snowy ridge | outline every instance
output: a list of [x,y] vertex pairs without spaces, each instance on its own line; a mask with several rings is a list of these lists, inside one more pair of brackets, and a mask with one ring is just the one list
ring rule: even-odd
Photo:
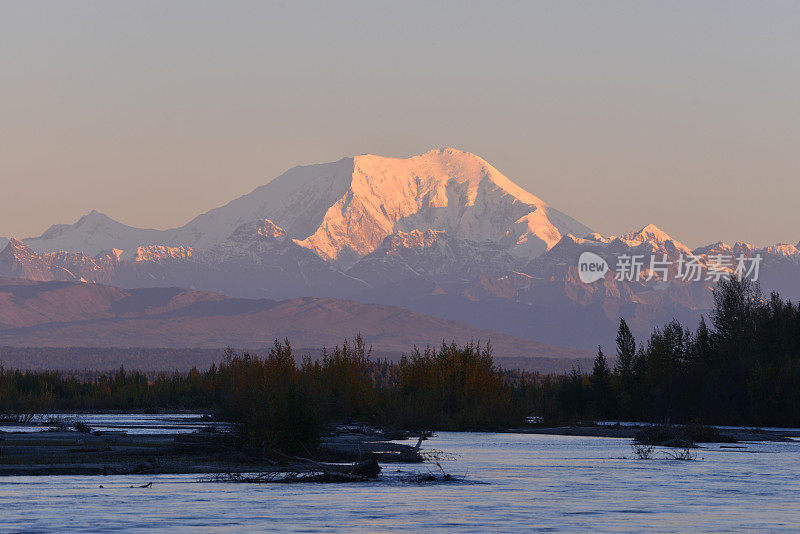
[[61,224],[53,225],[38,238],[29,238],[22,240],[36,252],[56,252],[60,251],[83,252],[93,256],[105,250],[116,248],[124,250],[129,250],[145,245],[165,240],[169,232],[150,229],[143,229],[131,227],[118,222],[97,211],[93,210],[71,225]]
[[[585,251],[591,251],[603,257],[613,269],[622,256],[639,258],[642,266],[637,281],[645,289],[656,287],[663,289],[665,285],[657,286],[663,277],[658,270],[650,271],[650,261],[661,262],[665,256],[670,266],[668,276],[671,284],[677,278],[679,257],[699,263],[702,267],[699,283],[705,287],[709,286],[704,279],[710,269],[732,273],[738,257],[752,258],[760,254],[767,272],[767,282],[783,289],[789,294],[795,293],[792,287],[800,285],[788,283],[787,265],[800,265],[800,250],[785,243],[759,248],[747,243],[739,242],[731,246],[721,241],[691,250],[658,227],[651,224],[639,230],[628,233],[617,238],[591,234],[582,239],[568,234],[546,253],[530,261],[523,271],[540,278],[561,278],[567,275],[567,269],[576,265],[578,256]],[[777,281],[769,276],[778,273],[782,279]],[[718,263],[720,255],[724,257],[724,264]],[[612,271],[605,278],[614,276]]]
[[763,248],[764,251],[770,254],[778,256],[793,256],[800,255],[800,251],[796,246],[783,242]]
[[255,190],[220,207],[198,216],[183,227],[173,230],[170,236],[171,244],[185,244],[196,249],[208,248],[227,240],[236,229],[253,221],[268,219],[293,237],[305,238],[312,234],[319,225],[326,211],[346,192],[352,177],[353,158],[345,158],[337,162],[296,167]]
[[54,279],[48,266],[44,265],[40,257],[22,242],[12,238],[0,253],[0,274],[9,276],[44,281],[50,281]]
[[181,260],[190,258],[192,255],[192,247],[179,246],[173,247],[161,245],[150,245],[148,246],[139,246],[133,253],[132,261],[141,263],[146,262],[155,263],[173,260]]

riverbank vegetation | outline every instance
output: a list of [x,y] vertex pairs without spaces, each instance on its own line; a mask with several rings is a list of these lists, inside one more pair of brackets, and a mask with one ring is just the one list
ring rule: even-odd
[[514,390],[493,364],[490,346],[444,344],[436,349],[414,350],[398,364],[372,361],[368,347],[359,334],[354,341],[324,352],[321,359],[314,361],[307,357],[297,365],[289,340],[277,341],[264,359],[227,350],[223,361],[207,370],[160,375],[152,379],[140,373],[121,370],[112,375],[102,375],[84,380],[51,372],[26,372],[0,368],[0,417],[27,419],[35,412],[56,411],[189,409],[210,411],[222,420],[232,423],[242,443],[292,453],[310,449],[330,424],[355,421],[382,427],[390,433],[411,430],[490,430],[522,425],[528,410],[514,394]]

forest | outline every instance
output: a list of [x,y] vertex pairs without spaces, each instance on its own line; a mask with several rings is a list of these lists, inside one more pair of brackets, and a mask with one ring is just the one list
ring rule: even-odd
[[758,426],[800,426],[800,305],[784,300],[776,292],[764,297],[757,284],[747,279],[720,280],[714,291],[714,306],[707,319],[703,316],[694,331],[675,320],[652,332],[647,342],[638,344],[624,320],[620,321],[612,363],[599,347],[591,373],[585,374],[576,369],[566,376],[546,377],[531,388],[529,399],[546,420],[618,420],[675,423],[701,422],[705,424]]

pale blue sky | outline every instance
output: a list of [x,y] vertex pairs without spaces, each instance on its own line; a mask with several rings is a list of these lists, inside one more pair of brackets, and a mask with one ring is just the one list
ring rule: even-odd
[[479,154],[523,187],[602,233],[620,233],[651,222],[692,246],[720,239],[767,243],[800,240],[800,3],[794,2],[556,2],[0,2],[0,235],[28,236],[96,209],[130,225],[164,228],[181,224],[195,215],[250,191],[294,165],[335,160],[358,153],[404,156],[452,145]]

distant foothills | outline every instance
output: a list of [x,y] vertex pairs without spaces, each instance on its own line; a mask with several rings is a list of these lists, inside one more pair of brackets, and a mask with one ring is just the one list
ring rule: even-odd
[[[291,337],[297,346],[331,345],[360,331],[379,348],[393,353],[414,344],[491,337],[495,358],[529,356],[583,362],[598,345],[611,345],[622,317],[635,335],[643,337],[673,319],[692,325],[712,308],[712,282],[704,279],[715,255],[761,257],[759,279],[763,292],[778,291],[785,299],[800,299],[800,249],[786,242],[767,247],[719,242],[691,250],[654,225],[620,236],[602,236],[526,191],[478,156],[448,147],[405,159],[363,155],[324,164],[296,167],[250,193],[199,216],[182,227],[163,231],[128,227],[94,210],[73,224],[56,224],[39,237],[0,242],[0,276],[7,277],[0,289],[0,345],[128,347],[204,347],[269,343],[271,337]],[[616,280],[612,271],[589,285],[579,280],[577,257],[590,250],[612,264],[626,254],[677,262],[678,257],[694,255],[704,272],[698,281],[676,280],[674,274],[644,270],[629,280]],[[73,302],[55,299],[49,311],[43,294],[75,294]],[[116,293],[96,310],[95,296]],[[12,316],[37,317],[12,325]],[[313,312],[313,325],[297,318]],[[80,298],[95,303],[82,309]],[[38,282],[22,284],[12,278]]]
[[8,367],[41,370],[77,370],[110,371],[122,367],[144,371],[187,371],[194,367],[205,368],[221,360],[225,348],[230,347],[261,355],[277,339],[290,338],[296,345],[295,356],[318,358],[322,349],[341,345],[344,339],[361,333],[372,347],[374,358],[396,362],[415,345],[422,349],[454,340],[491,342],[498,355],[497,362],[505,367],[550,372],[563,372],[574,366],[591,367],[592,354],[582,350],[549,345],[414,312],[397,307],[324,297],[308,297],[281,301],[230,298],[219,294],[176,288],[124,289],[96,284],[69,282],[41,282],[0,277],[0,362]]

